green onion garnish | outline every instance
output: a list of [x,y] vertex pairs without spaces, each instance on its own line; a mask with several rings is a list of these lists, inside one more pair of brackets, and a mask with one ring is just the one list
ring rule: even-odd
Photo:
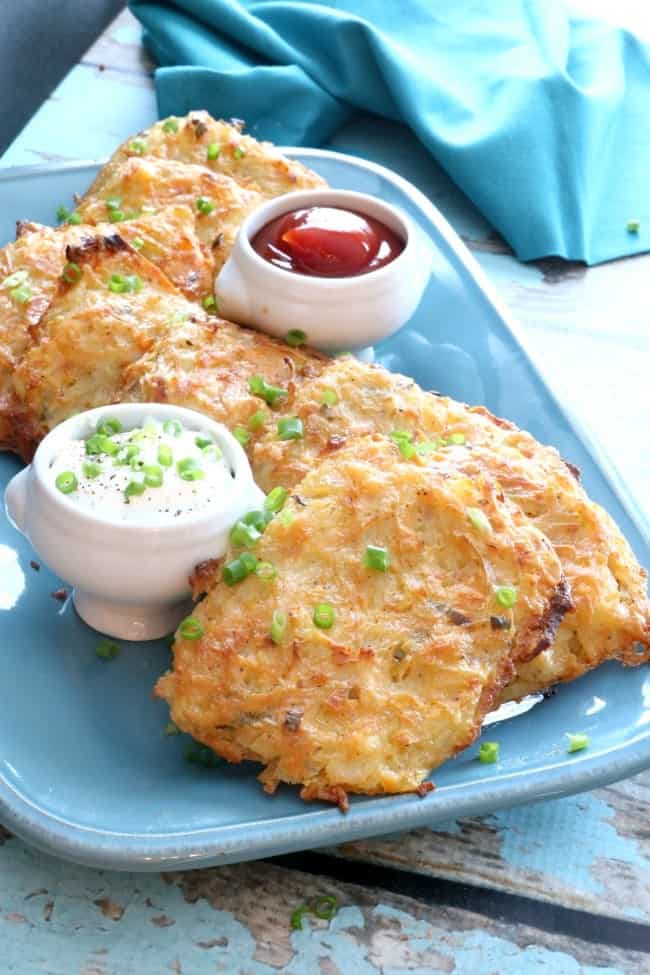
[[390,433],[390,438],[397,445],[401,455],[406,459],[411,459],[416,453],[416,448],[412,441],[413,441],[413,436],[410,432],[395,430]]
[[203,308],[207,311],[217,311],[217,303],[214,295],[208,295],[204,297],[202,302]]
[[248,425],[252,431],[256,431],[264,426],[268,418],[268,414],[263,410],[258,410],[249,418]]
[[188,640],[196,640],[200,638],[204,635],[204,630],[199,620],[192,616],[188,616],[179,623],[178,631],[181,637]]
[[195,458],[189,457],[179,460],[176,465],[177,471],[182,480],[193,481],[201,479],[205,476],[205,472],[201,467],[199,463]]
[[134,496],[138,496],[144,494],[145,490],[145,485],[144,480],[131,480],[126,486],[124,490],[125,497],[128,499]]
[[258,542],[261,537],[262,532],[253,525],[244,523],[241,519],[230,529],[230,541],[234,546],[248,548],[253,546]]
[[490,522],[486,515],[480,508],[473,507],[469,507],[465,509],[467,517],[471,525],[479,532],[485,534],[489,534],[492,530]]
[[111,292],[116,293],[137,292],[142,289],[142,282],[138,275],[128,275],[124,276],[119,274],[112,274],[108,283],[108,287]]
[[99,421],[96,428],[96,432],[109,437],[121,432],[123,428],[122,424],[117,418],[109,417]]
[[105,205],[109,211],[119,209],[121,205],[121,197],[116,196],[105,199]]
[[130,142],[129,145],[129,149],[136,154],[141,155],[146,151],[146,143],[142,140],[137,139]]
[[384,547],[372,545],[368,545],[365,550],[364,563],[367,568],[382,572],[386,572],[390,566],[390,560],[388,550]]
[[174,117],[170,117],[165,120],[162,126],[164,132],[170,134],[177,133],[179,128],[178,120]]
[[168,445],[162,444],[158,448],[157,457],[158,463],[165,467],[170,467],[173,463],[173,453],[171,449]]
[[99,449],[99,453],[105,453],[111,456],[116,456],[120,449],[119,445],[112,440],[109,436],[97,433],[96,435],[98,439]]
[[278,486],[270,491],[264,502],[264,506],[265,510],[274,513],[276,513],[280,511],[284,505],[288,496],[288,492],[284,487]]
[[201,196],[196,201],[196,205],[197,209],[201,214],[205,215],[209,215],[213,211],[214,207],[213,203],[206,197]]
[[96,656],[107,661],[113,660],[120,652],[120,648],[118,644],[108,639],[103,639],[96,645]]
[[2,288],[14,288],[28,280],[28,270],[17,270],[5,278],[2,282]]
[[479,761],[485,764],[493,764],[497,762],[499,757],[499,742],[484,742],[480,744],[478,755]]
[[157,465],[145,465],[143,468],[144,478],[144,482],[147,487],[160,487],[163,482],[163,468]]
[[122,222],[126,216],[124,211],[116,208],[117,209],[111,209],[108,214],[109,222],[113,223],[118,222]]
[[335,609],[331,604],[325,603],[320,603],[314,608],[312,618],[314,624],[321,629],[328,629],[332,627],[335,621]]
[[85,461],[82,466],[82,470],[84,475],[89,478],[93,479],[100,475],[102,471],[102,468],[100,464],[90,461]]
[[254,375],[249,381],[249,391],[254,395],[261,397],[268,405],[273,406],[277,400],[288,395],[288,391],[267,383],[263,376],[259,375]]
[[101,437],[95,433],[85,441],[85,450],[87,454],[93,455],[102,453]]
[[293,522],[294,518],[293,512],[289,509],[285,507],[278,515],[276,520],[278,524],[284,527],[288,527]]
[[216,143],[210,143],[207,147],[206,154],[208,160],[212,161],[216,160],[219,156],[221,149],[220,145]]
[[55,478],[55,486],[62,494],[68,494],[76,490],[78,483],[76,476],[73,471],[63,471]]
[[438,448],[438,444],[432,441],[423,441],[415,445],[416,453],[420,456],[427,456],[435,452]]
[[318,918],[322,920],[330,920],[334,917],[338,910],[338,902],[337,898],[331,895],[324,895],[315,899],[311,907],[313,914]]
[[287,628],[287,616],[283,611],[275,609],[273,613],[271,622],[270,633],[271,640],[276,644],[281,643]]
[[255,569],[255,573],[263,582],[269,582],[276,578],[278,572],[272,562],[266,561],[258,562],[258,563]]
[[179,734],[179,730],[175,723],[170,721],[164,726],[163,732],[165,736],[173,736]]
[[71,225],[77,225],[81,223],[81,217],[76,212],[72,212],[67,219],[67,223]]
[[65,267],[63,273],[63,277],[66,282],[72,284],[77,282],[81,276],[81,270],[78,264],[72,262],[68,262]]
[[465,435],[461,433],[452,433],[447,439],[447,444],[452,445],[461,445],[465,443]]
[[289,346],[294,347],[298,347],[304,344],[308,338],[304,331],[297,329],[291,329],[286,336],[286,341]]
[[239,146],[235,149],[234,154],[235,159],[240,159],[244,157],[245,153],[245,150],[240,146]]
[[583,733],[579,733],[575,734],[567,733],[568,743],[567,748],[568,754],[586,749],[590,743],[589,737]]
[[178,438],[183,433],[183,427],[180,421],[173,419],[163,422],[163,432]]
[[264,532],[269,522],[273,516],[267,512],[258,510],[254,510],[245,514],[242,518],[243,523],[247,525],[251,525],[257,529],[260,533]]
[[243,448],[246,446],[250,440],[250,434],[244,427],[238,426],[231,431],[233,435]]
[[639,232],[641,224],[639,219],[630,219],[627,223],[627,229],[628,233],[635,234]]
[[321,397],[321,404],[330,407],[335,406],[338,402],[338,396],[336,392],[332,388],[328,388],[323,391]]
[[32,291],[30,287],[27,283],[22,283],[17,287],[13,288],[10,293],[12,298],[19,303],[22,304],[28,303],[32,296]]
[[308,905],[304,904],[292,911],[290,922],[292,930],[302,930],[303,927],[302,922],[303,917],[309,910]]
[[498,604],[506,608],[513,608],[517,601],[517,593],[515,588],[510,586],[500,586],[495,591],[495,598]]
[[57,221],[60,223],[66,221],[70,215],[70,210],[66,207],[62,205],[57,207],[56,213]]
[[297,417],[284,417],[279,420],[277,426],[278,435],[280,440],[285,441],[301,439],[304,435],[303,426],[301,419]]
[[119,449],[118,453],[115,457],[114,464],[118,466],[123,466],[127,464],[131,465],[132,460],[139,454],[140,449],[137,443],[129,443]]
[[144,240],[138,236],[131,241],[131,245],[134,249],[139,251],[144,245]]
[[197,435],[195,438],[195,444],[201,449],[211,445],[213,442],[211,438],[202,436],[203,435]]
[[202,449],[202,454],[205,459],[209,461],[215,461],[219,459],[223,456],[223,453],[219,447],[215,444],[210,444]]
[[243,552],[239,557],[225,564],[222,570],[222,577],[224,582],[228,585],[232,586],[242,581],[254,571],[257,565],[257,559],[249,552]]

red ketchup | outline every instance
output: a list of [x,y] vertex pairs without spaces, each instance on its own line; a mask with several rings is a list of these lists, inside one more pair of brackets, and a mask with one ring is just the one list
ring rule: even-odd
[[394,260],[404,249],[404,241],[380,221],[356,212],[338,208],[318,206],[289,212],[271,221],[259,230],[251,242],[253,248],[263,259],[277,267],[303,275],[326,277],[348,277],[362,275],[382,267]]

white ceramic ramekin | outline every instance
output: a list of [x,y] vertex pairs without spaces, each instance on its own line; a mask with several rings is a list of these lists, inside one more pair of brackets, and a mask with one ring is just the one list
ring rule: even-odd
[[[405,324],[417,308],[430,275],[431,253],[424,237],[406,215],[396,208],[373,196],[351,191],[322,189],[298,191],[267,201],[247,217],[241,226],[230,256],[215,281],[215,290],[220,316],[254,327],[282,339],[291,330],[298,329],[305,332],[309,345],[330,351],[365,347],[385,339]],[[250,243],[257,232],[270,221],[291,211],[314,206],[338,207],[358,212],[381,221],[405,241],[404,250],[389,264],[363,275],[335,278],[300,275],[272,265],[254,251]]]
[[[198,412],[164,404],[118,404],[87,411],[65,421],[47,435],[37,449],[33,462],[10,481],[5,493],[6,512],[14,525],[29,539],[41,560],[74,588],[73,602],[81,618],[100,632],[130,640],[152,639],[170,633],[188,611],[189,575],[199,561],[224,555],[230,528],[243,514],[260,506],[265,494],[255,484],[245,452],[226,428]],[[78,507],[73,498],[57,490],[48,469],[65,440],[90,437],[102,417],[117,417],[125,430],[140,426],[148,416],[160,421],[177,418],[188,428],[212,437],[221,449],[234,477],[232,487],[221,501],[201,511],[158,525],[120,521]]]

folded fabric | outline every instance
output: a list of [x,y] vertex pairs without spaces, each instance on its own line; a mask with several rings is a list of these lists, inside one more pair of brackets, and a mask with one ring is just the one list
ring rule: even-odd
[[169,3],[131,0],[131,8],[144,26],[144,42],[161,67],[155,75],[161,116],[205,108],[218,117],[242,117],[253,134],[285,145],[323,144],[355,111],[369,112],[406,125],[524,261],[551,254],[592,263],[650,249],[650,123],[650,48],[628,32],[592,20],[572,19],[558,0],[412,0],[331,0],[327,5],[309,0],[175,0]]

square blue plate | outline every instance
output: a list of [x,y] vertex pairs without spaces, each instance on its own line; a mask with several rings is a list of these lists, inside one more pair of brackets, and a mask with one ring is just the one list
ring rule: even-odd
[[[165,738],[166,705],[151,698],[151,687],[170,659],[164,643],[124,645],[121,655],[109,665],[95,657],[98,635],[80,622],[69,602],[62,605],[50,596],[62,583],[45,568],[32,569],[30,545],[0,516],[0,821],[34,845],[88,865],[131,870],[155,870],[233,862],[406,829],[536,799],[593,788],[650,767],[650,675],[647,667],[627,670],[611,663],[569,685],[525,714],[490,728],[490,737],[501,741],[501,759],[496,767],[478,764],[475,746],[435,772],[436,790],[427,797],[354,798],[345,817],[335,808],[301,802],[294,789],[284,788],[267,797],[255,779],[258,769],[250,764],[205,769],[185,762],[183,738]],[[603,459],[553,397],[476,263],[436,209],[412,186],[386,169],[346,156],[315,150],[294,150],[289,152],[320,172],[332,185],[374,194],[406,210],[432,242],[433,272],[421,306],[408,326],[374,351],[378,362],[414,377],[422,385],[472,403],[484,403],[497,414],[510,418],[581,467],[588,492],[615,517],[643,564],[650,564],[648,529]],[[7,171],[0,175],[0,241],[13,239],[14,220],[22,217],[53,224],[58,203],[70,204],[73,191],[83,191],[96,173],[97,164],[77,164],[60,168],[42,167]],[[590,750],[568,757],[565,731],[587,731]],[[0,456],[2,486],[20,466],[14,457]]]

